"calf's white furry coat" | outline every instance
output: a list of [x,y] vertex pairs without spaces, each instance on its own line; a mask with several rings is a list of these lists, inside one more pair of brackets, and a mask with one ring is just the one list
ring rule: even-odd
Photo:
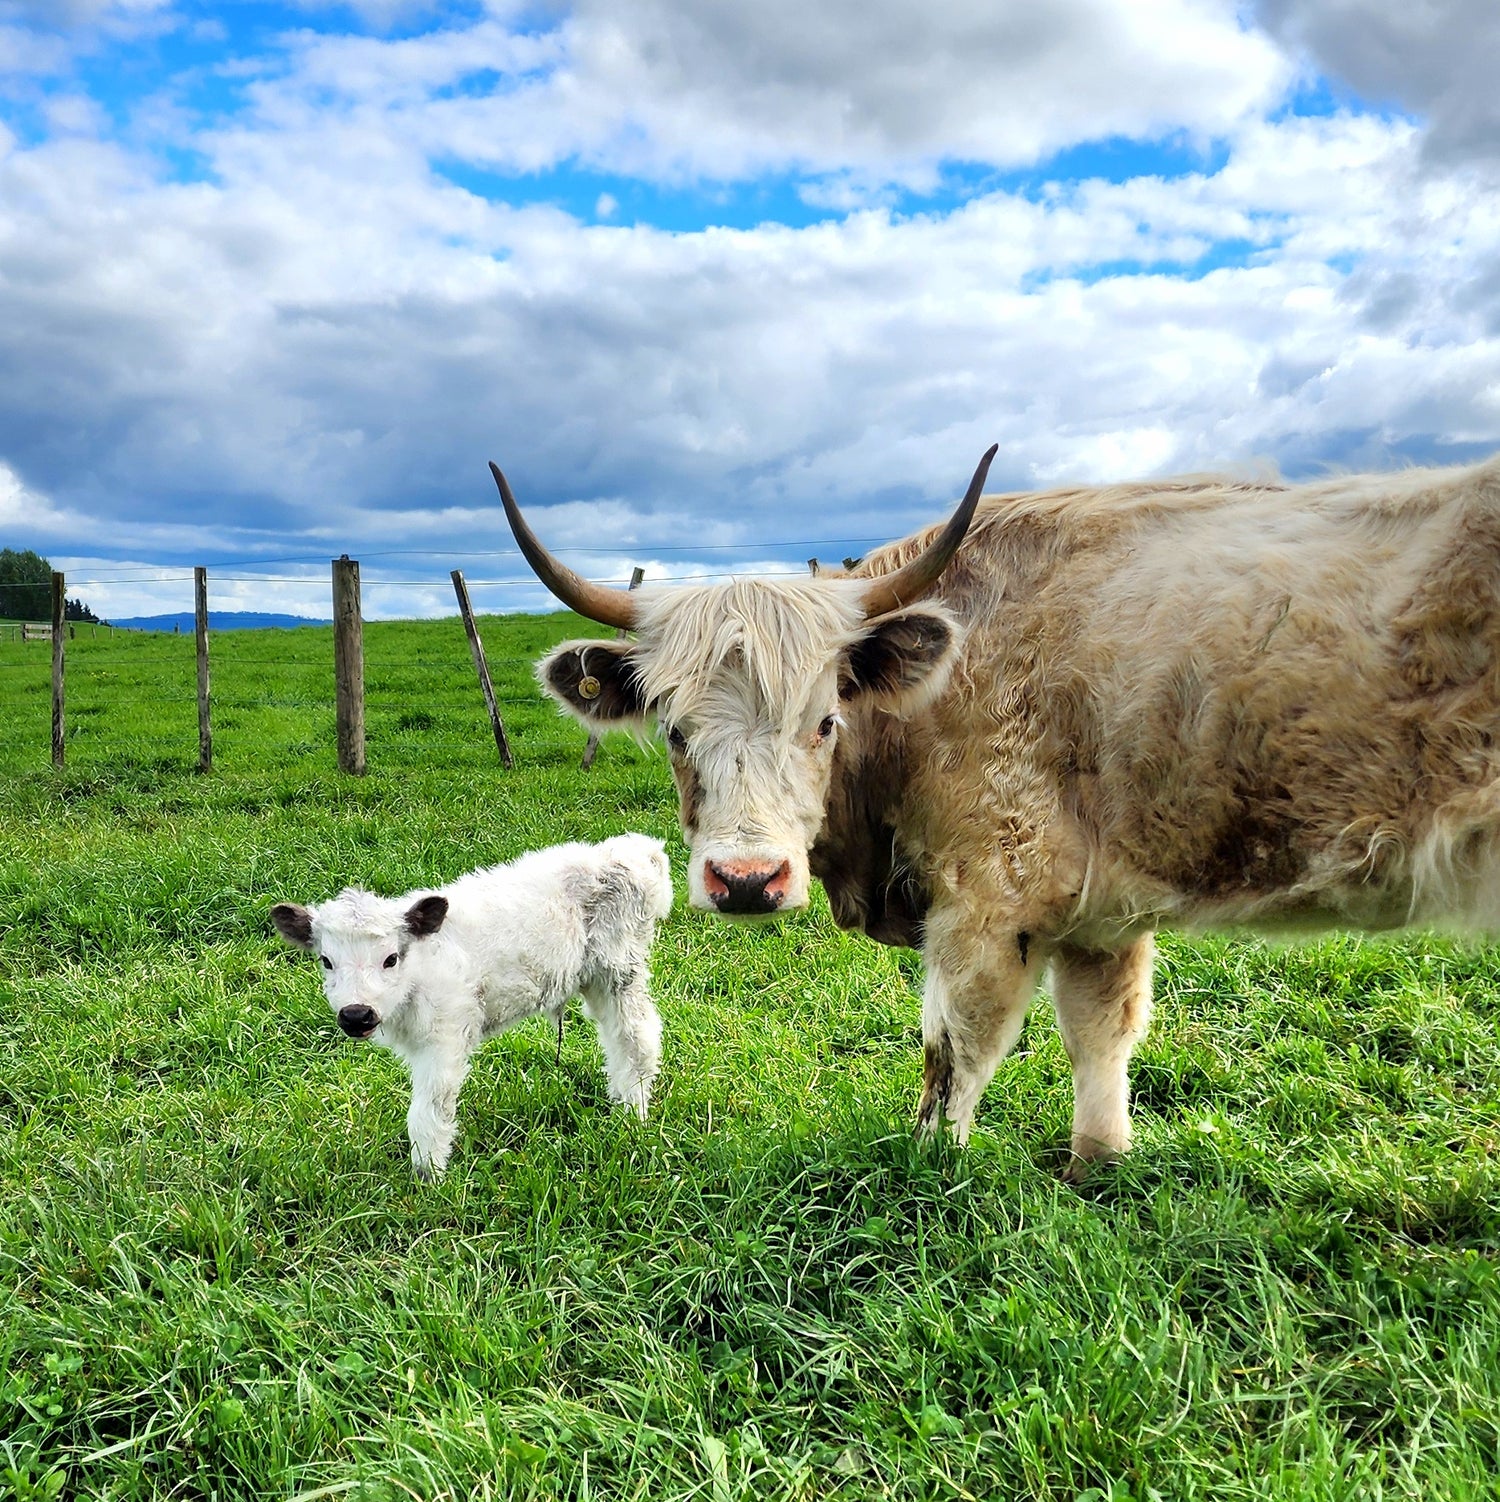
[[672,891],[668,861],[660,840],[629,833],[594,844],[571,843],[531,852],[510,863],[469,873],[440,888],[387,899],[353,887],[321,905],[277,904],[270,917],[288,942],[313,950],[321,959],[325,992],[345,1033],[386,1046],[405,1061],[413,1082],[408,1124],[413,1166],[425,1178],[444,1171],[454,1138],[457,1099],[472,1055],[482,1042],[526,1018],[546,1013],[558,1018],[571,997],[579,996],[601,1039],[611,1097],[644,1118],[660,1058],[661,1021],[649,995],[647,958],[657,922],[670,912]]

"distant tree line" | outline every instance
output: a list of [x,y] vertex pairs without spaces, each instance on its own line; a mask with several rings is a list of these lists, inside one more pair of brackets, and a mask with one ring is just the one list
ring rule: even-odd
[[[53,569],[49,561],[31,550],[6,549],[0,550],[0,616],[33,621],[45,620],[50,616],[51,606],[50,588]],[[100,618],[80,599],[66,598],[65,603],[65,619],[72,621],[95,622]]]

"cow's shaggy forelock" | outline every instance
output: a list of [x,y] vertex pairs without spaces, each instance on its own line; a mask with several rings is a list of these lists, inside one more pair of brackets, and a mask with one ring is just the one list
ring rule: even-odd
[[[642,591],[636,671],[645,701],[656,705],[668,724],[683,720],[712,724],[722,721],[725,692],[753,695],[757,709],[777,730],[792,731],[807,712],[810,696],[827,668],[865,630],[858,584],[843,581],[772,577],[713,586]],[[725,665],[735,669],[727,680]]]

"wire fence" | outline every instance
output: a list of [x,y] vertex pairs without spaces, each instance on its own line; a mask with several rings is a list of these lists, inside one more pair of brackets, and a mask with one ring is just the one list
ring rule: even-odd
[[[94,616],[82,599],[89,589],[113,590],[126,585],[190,587],[192,608],[127,619],[144,630],[195,636],[198,665],[197,690],[157,684],[150,692],[154,703],[165,705],[196,697],[199,713],[200,771],[212,766],[212,719],[208,635],[235,629],[237,615],[279,617],[287,625],[329,626],[326,618],[307,616],[294,608],[313,589],[328,590],[327,574],[265,572],[271,567],[328,562],[302,554],[281,557],[231,560],[214,565],[215,589],[229,588],[229,603],[214,612],[208,606],[208,567],[96,565],[83,577],[53,573],[50,581],[0,582],[0,595],[11,607],[35,597],[38,609],[23,612],[32,619],[0,621],[0,642],[18,642],[27,652],[50,646],[52,661],[52,741],[54,766],[62,767],[67,743],[65,673],[67,643],[109,637],[124,628]],[[534,574],[466,578],[461,569],[449,573],[501,762],[512,765],[501,706],[536,705],[539,696],[531,684],[532,657],[487,658],[476,626],[471,590],[486,591],[486,614],[531,614],[547,600]],[[358,562],[346,556],[333,562],[331,602],[334,620],[337,735],[340,769],[357,775],[364,770],[362,632],[365,621]],[[558,552],[632,556],[689,553],[695,556],[864,544],[875,539],[792,539],[769,543],[672,544],[636,549],[561,547]],[[768,569],[821,572],[817,556],[803,562],[657,574],[669,583],[766,575]],[[430,573],[384,574],[364,580],[364,588],[376,598],[383,589],[443,588]],[[247,601],[236,591],[243,585],[295,588],[300,599]],[[453,555],[434,549],[386,549],[364,556],[392,560]],[[631,589],[641,581],[644,568],[637,564],[626,574],[598,582]],[[327,706],[327,697],[315,694],[296,701],[300,707]],[[515,556],[508,550],[470,552],[473,559]],[[591,765],[598,740],[591,738],[584,753],[583,767]],[[413,619],[410,609],[391,615],[390,620]],[[847,569],[859,561],[847,555],[841,560]],[[235,707],[220,700],[219,708],[233,714]],[[417,618],[435,618],[429,609]]]
[[[848,566],[856,561],[847,551],[878,545],[888,538],[839,538],[767,540],[737,543],[660,543],[627,547],[560,546],[549,549],[556,554],[630,558],[634,567],[642,557],[659,563],[674,555],[686,554],[696,559],[759,552],[763,560],[753,569],[720,568],[685,571],[657,569],[657,577],[675,582],[759,576],[774,568],[797,573],[806,566],[799,560],[776,556],[808,549],[829,549]],[[264,558],[220,559],[211,566],[216,582],[233,585],[250,584],[305,588],[321,584],[328,561],[326,555],[303,554]],[[114,589],[122,585],[194,585],[193,566],[128,564],[112,565],[95,563],[86,576],[69,575],[68,588],[81,601],[81,591]],[[468,550],[459,556],[448,549],[382,549],[361,551],[360,560],[441,558],[463,564],[475,560],[516,557],[514,549]],[[487,576],[464,573],[469,588],[513,592],[513,599],[537,600],[539,585],[533,573]],[[366,575],[366,587],[446,588],[446,580],[429,573]],[[38,613],[45,609],[50,581],[0,582],[0,592],[27,591],[36,599]],[[597,578],[598,583],[628,587],[634,568]],[[305,564],[309,571],[301,573],[265,573],[270,567]]]
[[[79,609],[66,590],[86,587],[55,571],[47,587],[50,620],[2,623],[0,641],[20,643],[14,654],[18,698],[6,694],[8,718],[23,717],[29,691],[43,688],[25,662],[51,659],[51,758],[54,769],[64,768],[70,743],[87,759],[109,739],[116,761],[135,760],[162,767],[185,754],[185,744],[172,753],[146,748],[159,726],[178,723],[178,705],[197,702],[199,773],[214,770],[214,730],[234,730],[241,722],[276,723],[292,754],[304,754],[333,740],[340,771],[358,777],[366,772],[364,622],[358,562],[345,557],[332,563],[333,667],[292,675],[300,687],[281,705],[269,690],[276,671],[266,654],[239,639],[263,634],[243,631],[228,639],[211,629],[208,570],[200,566],[190,576],[193,607],[167,632],[123,631],[107,622],[78,619]],[[403,661],[409,651],[375,664],[380,690],[379,728],[389,750],[412,750],[391,744],[414,731],[427,743],[440,723],[456,729],[473,723],[473,715],[458,708],[455,664],[470,656],[468,704],[482,699],[500,763],[508,770],[514,765],[505,716],[525,705],[533,713],[546,707],[532,677],[533,658],[508,653],[491,663],[485,651],[463,573],[453,569],[449,580],[468,639],[466,652],[460,634],[437,662],[426,648],[415,654],[422,662]],[[121,638],[183,635],[192,638],[198,674],[165,680],[159,673],[161,655],[155,653],[156,681],[122,667],[118,649],[105,658],[86,650],[73,666],[71,722],[69,718],[68,646],[113,641]],[[210,635],[218,637],[214,667],[238,659],[250,669],[237,692],[215,696],[210,665]],[[102,714],[102,702],[91,703],[87,675],[91,668],[112,680],[115,710]],[[598,750],[574,727],[585,770]],[[133,721],[132,748],[121,744],[125,719]],[[257,656],[272,670],[259,677],[249,661]],[[555,743],[559,723],[553,714],[546,740]],[[36,724],[34,733],[38,751],[45,732]],[[123,715],[117,709],[122,697],[132,708]],[[262,690],[243,692],[253,682]],[[472,738],[460,732],[470,750]]]

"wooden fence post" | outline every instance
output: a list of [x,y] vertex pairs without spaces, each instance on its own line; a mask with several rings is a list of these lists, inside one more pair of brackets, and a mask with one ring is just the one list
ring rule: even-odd
[[[586,770],[590,769],[595,759],[600,742],[600,734],[596,731],[591,731],[581,762],[581,769]],[[627,589],[634,591],[640,584],[644,576],[643,567],[635,566]],[[624,639],[628,633],[622,628],[617,631],[617,638]]]
[[65,614],[65,575],[54,571],[51,576],[52,664],[52,742],[51,759],[54,767],[62,768],[64,763],[65,730],[64,726]]
[[498,752],[503,766],[508,770],[514,764],[493,687],[481,639],[478,632],[465,579],[461,570],[453,569],[450,574],[466,631],[484,699],[487,707]]
[[819,560],[815,557],[807,559],[807,564],[811,575],[815,577],[819,574],[820,570]]
[[194,566],[195,601],[195,620],[199,741],[199,756],[198,769],[200,773],[210,772],[212,764],[212,737],[210,719],[210,672],[209,668],[207,574],[206,567]]
[[358,776],[365,775],[364,693],[359,564],[345,554],[332,562],[332,584],[336,685],[338,763],[342,772]]

